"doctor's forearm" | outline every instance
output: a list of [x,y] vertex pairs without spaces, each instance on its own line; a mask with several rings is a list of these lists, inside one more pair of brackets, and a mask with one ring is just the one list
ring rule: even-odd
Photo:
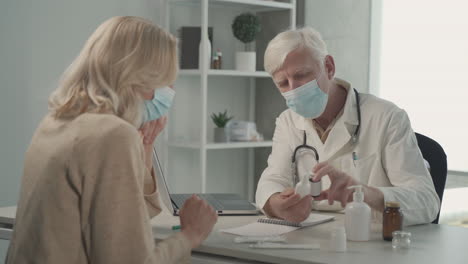
[[268,216],[270,217],[274,217],[279,218],[279,216],[275,214],[274,210],[271,203],[272,198],[275,198],[273,197],[280,194],[278,193],[276,193],[271,196],[270,197],[265,204],[263,208],[264,213]]
[[378,189],[374,187],[368,186],[366,186],[365,197],[365,201],[372,209],[383,212],[384,208],[384,196],[381,190]]

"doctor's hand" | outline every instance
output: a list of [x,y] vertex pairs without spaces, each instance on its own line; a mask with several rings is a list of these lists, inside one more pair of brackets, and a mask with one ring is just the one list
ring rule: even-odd
[[182,232],[188,239],[191,243],[192,248],[196,248],[205,240],[212,230],[214,225],[217,221],[217,215],[214,209],[205,201],[201,199],[196,195],[192,195],[184,204],[180,211],[180,216],[181,228]]
[[312,207],[311,206],[311,201],[312,197],[308,195],[302,198],[302,200],[300,194],[296,194],[293,188],[288,188],[280,193],[276,193],[271,196],[267,202],[264,207],[265,212],[269,215],[275,217],[283,219],[289,221],[298,223],[303,221],[310,215]]
[[364,201],[372,208],[381,211],[384,209],[384,198],[383,194],[379,189],[360,183],[358,180],[343,172],[338,170],[326,162],[323,162],[316,165],[313,170],[315,174],[314,181],[320,180],[323,176],[328,175],[331,182],[330,188],[321,192],[320,196],[315,198],[315,200],[327,200],[330,205],[335,201],[341,202],[341,206],[345,207],[347,203],[352,201],[352,193],[355,191],[347,188],[350,186],[357,185],[363,185]]
[[[327,174],[330,179],[331,183],[329,189],[322,191],[319,197],[316,197],[315,200],[327,200],[330,205],[335,201],[340,201],[342,207],[345,207],[348,202],[352,201],[352,196],[353,190],[348,188],[349,186],[356,185],[360,185],[359,181],[355,179],[349,175],[343,172],[338,170],[326,162],[323,162],[316,165],[313,169],[315,176],[313,180],[316,181],[322,180],[320,179]],[[363,185],[364,193],[366,187]]]

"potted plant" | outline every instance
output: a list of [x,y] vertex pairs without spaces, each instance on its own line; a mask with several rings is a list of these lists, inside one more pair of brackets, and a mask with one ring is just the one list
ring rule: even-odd
[[216,114],[212,113],[211,117],[213,121],[216,126],[214,132],[214,141],[217,142],[227,142],[225,127],[228,122],[229,121],[234,117],[232,116],[228,117],[226,109],[224,112]]
[[234,18],[232,26],[232,30],[235,37],[239,40],[245,44],[245,52],[236,52],[236,70],[243,71],[256,71],[256,55],[255,51],[249,51],[250,47],[251,48],[249,44],[255,40],[257,36],[261,29],[259,17],[254,14],[250,13],[243,13]]

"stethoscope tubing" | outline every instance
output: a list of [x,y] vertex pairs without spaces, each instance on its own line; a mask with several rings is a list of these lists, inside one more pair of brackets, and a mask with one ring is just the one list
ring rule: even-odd
[[[299,150],[304,149],[312,150],[314,152],[316,161],[319,162],[319,156],[318,152],[315,147],[308,145],[307,144],[307,137],[306,132],[304,129],[303,140],[303,144],[300,145],[296,147],[293,153],[291,161],[294,168],[293,169],[293,180],[295,184],[297,181],[297,165],[296,161],[297,161],[296,157]],[[352,137],[353,144],[356,144],[358,140],[358,135],[360,130],[361,122],[360,96],[357,90],[353,88],[355,95],[356,101],[357,107],[356,105],[357,111],[358,123]]]

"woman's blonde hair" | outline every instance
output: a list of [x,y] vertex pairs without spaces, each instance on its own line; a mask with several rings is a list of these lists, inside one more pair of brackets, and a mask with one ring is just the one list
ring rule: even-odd
[[149,92],[157,88],[172,84],[177,76],[178,66],[176,38],[161,28],[142,18],[125,16],[126,17],[114,17],[102,23],[89,38],[78,56],[64,73],[58,87],[49,98],[49,109],[56,118],[73,118],[85,112],[98,113],[111,113],[116,115],[138,127],[142,123],[143,113],[143,100],[140,92]]

